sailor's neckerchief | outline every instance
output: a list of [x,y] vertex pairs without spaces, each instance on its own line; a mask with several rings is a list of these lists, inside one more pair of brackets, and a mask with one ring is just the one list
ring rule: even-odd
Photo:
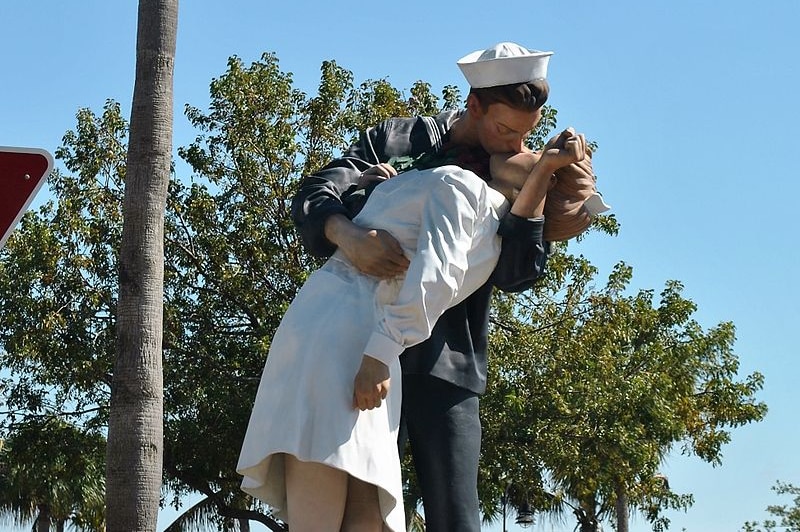
[[487,182],[491,181],[489,160],[491,156],[481,147],[468,147],[447,142],[437,151],[427,151],[415,157],[409,156],[393,157],[387,162],[399,173],[413,169],[422,170],[447,165],[454,165],[473,172]]

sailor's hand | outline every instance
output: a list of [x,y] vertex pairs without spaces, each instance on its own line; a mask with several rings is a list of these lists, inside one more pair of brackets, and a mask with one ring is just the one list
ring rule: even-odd
[[395,277],[405,272],[409,265],[409,261],[405,256],[402,248],[395,238],[387,231],[363,228],[353,224],[347,238],[340,239],[338,245],[350,263],[362,273],[383,279]]

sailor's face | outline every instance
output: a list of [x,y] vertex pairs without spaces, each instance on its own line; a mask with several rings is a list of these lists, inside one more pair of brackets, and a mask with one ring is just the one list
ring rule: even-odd
[[538,122],[540,115],[540,111],[526,111],[515,109],[503,103],[492,103],[485,110],[478,104],[477,109],[478,138],[482,146],[489,154],[514,152],[518,153],[523,151],[524,141]]

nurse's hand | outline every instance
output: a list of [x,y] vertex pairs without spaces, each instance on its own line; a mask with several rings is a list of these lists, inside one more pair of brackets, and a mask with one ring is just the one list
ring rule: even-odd
[[387,163],[380,163],[373,166],[363,172],[360,176],[358,182],[358,188],[360,189],[364,188],[372,183],[386,180],[397,175],[397,172],[395,168]]
[[405,272],[409,265],[409,260],[404,256],[402,248],[395,238],[386,231],[360,227],[343,215],[336,214],[329,217],[326,222],[325,231],[326,237],[340,249],[351,264],[362,273],[383,279],[391,278]]
[[586,157],[587,145],[584,135],[576,132],[571,126],[549,141],[543,148],[540,163],[551,167],[553,171],[573,163],[581,161]]
[[364,354],[360,368],[354,380],[353,407],[362,410],[369,410],[379,407],[388,394],[390,386],[389,369],[384,363],[368,355]]

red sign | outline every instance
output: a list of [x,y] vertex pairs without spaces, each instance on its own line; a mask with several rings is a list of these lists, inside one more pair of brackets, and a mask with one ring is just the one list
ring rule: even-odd
[[53,167],[53,158],[47,151],[39,149],[6,147],[0,146],[0,249],[4,246],[6,240],[33,200],[36,194],[44,183],[47,176]]

